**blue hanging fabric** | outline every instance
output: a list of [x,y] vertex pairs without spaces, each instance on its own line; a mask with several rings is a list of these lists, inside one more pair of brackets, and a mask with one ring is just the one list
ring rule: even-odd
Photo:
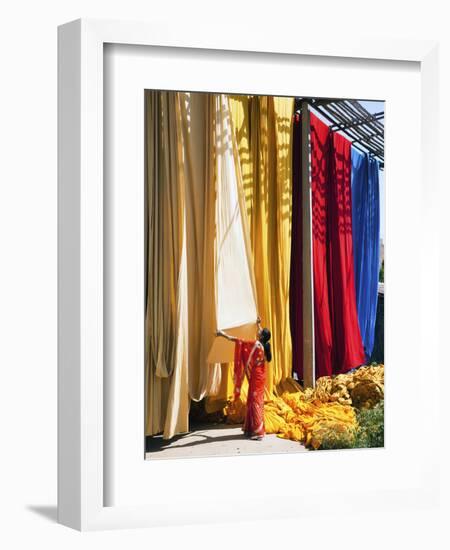
[[371,357],[374,344],[375,328],[378,294],[378,283],[380,264],[380,206],[379,183],[379,164],[377,160],[370,157],[367,153],[362,154],[352,147],[352,171],[351,175],[352,197],[352,223],[355,277],[356,299],[360,329],[367,361]]

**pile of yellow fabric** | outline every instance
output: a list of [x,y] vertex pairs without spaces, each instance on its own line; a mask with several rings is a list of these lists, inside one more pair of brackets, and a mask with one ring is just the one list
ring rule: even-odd
[[[299,384],[293,380],[286,380],[276,388],[278,395],[270,397],[266,395],[265,410],[265,423],[266,433],[279,435],[279,437],[301,442],[308,448],[319,449],[326,438],[328,446],[331,438],[341,441],[347,441],[350,447],[355,437],[358,426],[355,408],[372,408],[384,395],[384,365],[362,367],[350,373],[333,377],[324,377],[317,379],[315,388],[303,390]],[[230,403],[227,408],[227,421],[234,424],[243,422],[245,415],[245,399]]]
[[280,437],[301,442],[306,446],[315,449],[320,448],[324,436],[334,432],[352,440],[356,434],[357,423],[355,411],[351,406],[338,403],[322,402],[316,399],[310,401],[306,399],[304,392],[291,393],[285,392],[282,396],[265,405],[265,415],[266,433],[277,433]]
[[373,365],[361,367],[352,372],[331,377],[328,376],[319,378],[314,389],[306,389],[305,394],[307,399],[317,399],[323,402],[337,402],[347,405],[351,405],[357,408],[371,408],[377,403],[384,398],[384,365]]

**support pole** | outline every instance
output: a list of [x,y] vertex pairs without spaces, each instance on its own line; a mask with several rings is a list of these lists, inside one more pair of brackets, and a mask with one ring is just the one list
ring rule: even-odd
[[302,250],[303,272],[302,287],[303,309],[303,374],[305,387],[315,387],[315,360],[314,337],[314,292],[313,269],[312,228],[312,204],[311,169],[310,113],[307,101],[301,101],[301,136],[302,140],[301,155],[302,206]]

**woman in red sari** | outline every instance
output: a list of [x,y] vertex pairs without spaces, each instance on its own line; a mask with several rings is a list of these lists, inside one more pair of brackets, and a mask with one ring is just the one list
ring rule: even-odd
[[264,423],[264,400],[265,378],[265,360],[271,361],[271,347],[269,341],[271,337],[270,331],[266,328],[261,328],[259,316],[257,320],[258,331],[256,340],[245,341],[232,336],[222,331],[216,332],[217,336],[221,336],[235,342],[234,367],[234,397],[235,401],[239,397],[245,373],[249,383],[246,410],[246,415],[243,427],[244,435],[254,440],[261,440],[265,434]]

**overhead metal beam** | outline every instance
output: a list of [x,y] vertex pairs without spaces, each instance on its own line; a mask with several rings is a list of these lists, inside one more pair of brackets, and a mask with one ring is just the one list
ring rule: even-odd
[[369,153],[379,160],[381,169],[384,169],[384,125],[381,121],[384,117],[384,112],[380,112],[373,114],[369,113],[358,101],[350,99],[313,98],[303,97],[296,102],[299,111],[302,101],[308,102],[310,106],[329,122],[332,131],[339,131],[345,134],[347,138],[351,140],[353,146],[363,152]]
[[344,130],[370,122],[374,120],[380,120],[384,118],[384,112],[380,112],[369,116],[370,117],[365,117],[357,120],[357,121],[349,123],[345,123],[337,124],[331,127],[332,130],[338,130],[336,129]]

